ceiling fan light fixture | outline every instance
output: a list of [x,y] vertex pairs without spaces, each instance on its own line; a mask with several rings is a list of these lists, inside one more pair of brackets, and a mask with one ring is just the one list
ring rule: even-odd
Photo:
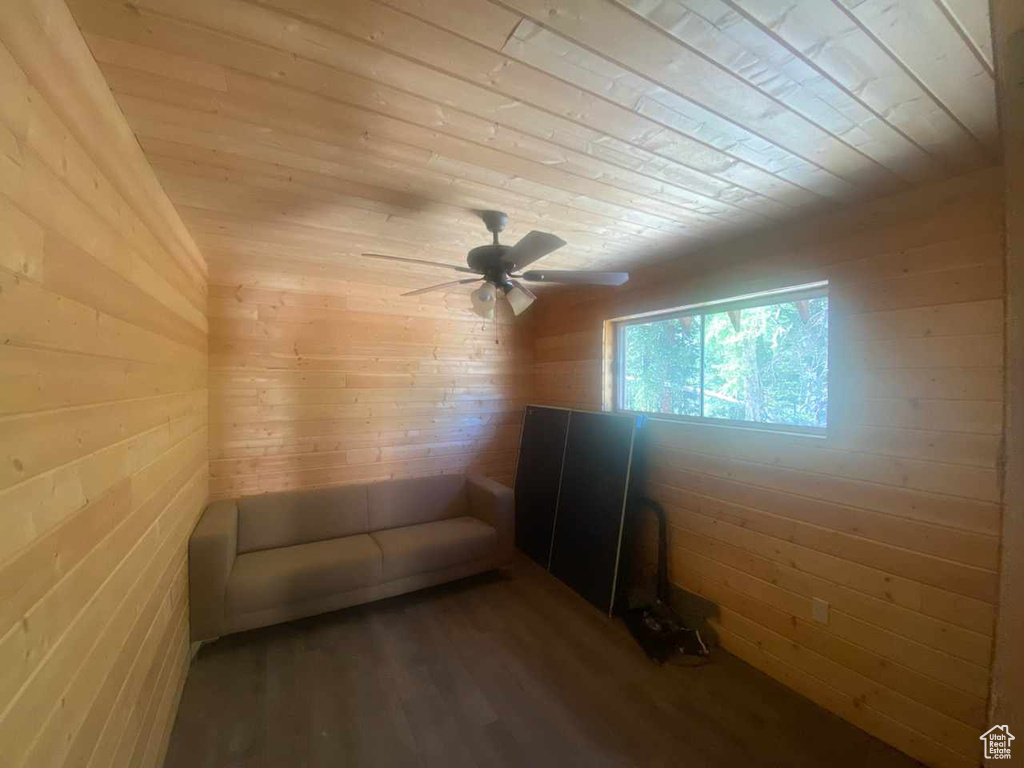
[[514,285],[506,289],[506,297],[516,316],[520,315],[528,309],[532,304],[536,297],[521,288]]
[[489,282],[484,282],[481,286],[472,292],[470,296],[473,310],[480,317],[486,319],[493,319],[496,303],[496,293],[494,285]]

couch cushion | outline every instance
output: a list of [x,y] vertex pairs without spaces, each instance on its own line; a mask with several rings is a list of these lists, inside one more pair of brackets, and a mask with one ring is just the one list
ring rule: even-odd
[[368,514],[366,486],[342,486],[336,487],[249,497],[238,500],[238,553],[245,553],[343,537],[368,532]]
[[226,602],[227,615],[234,615],[281,606],[338,593],[378,583],[380,579],[382,559],[380,549],[370,536],[363,534],[276,549],[271,549],[239,555],[236,559],[228,582]]
[[465,489],[465,478],[460,475],[444,475],[374,483],[368,486],[369,522],[369,532],[388,529],[468,515],[468,501]]
[[369,535],[379,544],[383,559],[382,582],[445,568],[490,556],[497,551],[497,532],[493,527],[473,517],[457,517],[451,519],[374,532]]

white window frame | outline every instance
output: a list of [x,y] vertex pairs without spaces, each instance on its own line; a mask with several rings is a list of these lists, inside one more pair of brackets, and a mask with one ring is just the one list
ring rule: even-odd
[[[700,405],[700,412],[704,414],[704,350],[706,327],[705,315],[824,297],[829,297],[829,281],[816,282],[663,310],[658,310],[609,320],[614,333],[611,386],[612,411],[633,414],[655,420],[677,421],[695,424],[791,434],[822,438],[827,436],[831,418],[831,401],[833,390],[832,322],[829,317],[828,360],[828,381],[829,401],[826,406],[826,427],[814,427],[777,424],[703,416],[691,416],[644,411],[633,411],[623,407],[625,368],[624,344],[625,330],[629,326],[690,316],[701,317]],[[828,308],[831,314],[831,301]]]

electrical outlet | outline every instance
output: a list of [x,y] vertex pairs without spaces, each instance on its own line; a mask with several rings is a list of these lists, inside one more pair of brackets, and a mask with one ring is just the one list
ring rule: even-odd
[[822,624],[829,624],[829,602],[814,597],[812,605],[812,617],[815,622]]

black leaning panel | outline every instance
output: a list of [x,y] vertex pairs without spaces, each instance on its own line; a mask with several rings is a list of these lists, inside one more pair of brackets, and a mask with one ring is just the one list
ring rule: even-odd
[[611,608],[630,461],[634,417],[573,411],[570,419],[550,571],[606,614]]
[[544,567],[548,567],[559,486],[566,428],[569,417],[569,410],[527,406],[525,414],[515,486],[516,528],[516,543],[518,548]]

